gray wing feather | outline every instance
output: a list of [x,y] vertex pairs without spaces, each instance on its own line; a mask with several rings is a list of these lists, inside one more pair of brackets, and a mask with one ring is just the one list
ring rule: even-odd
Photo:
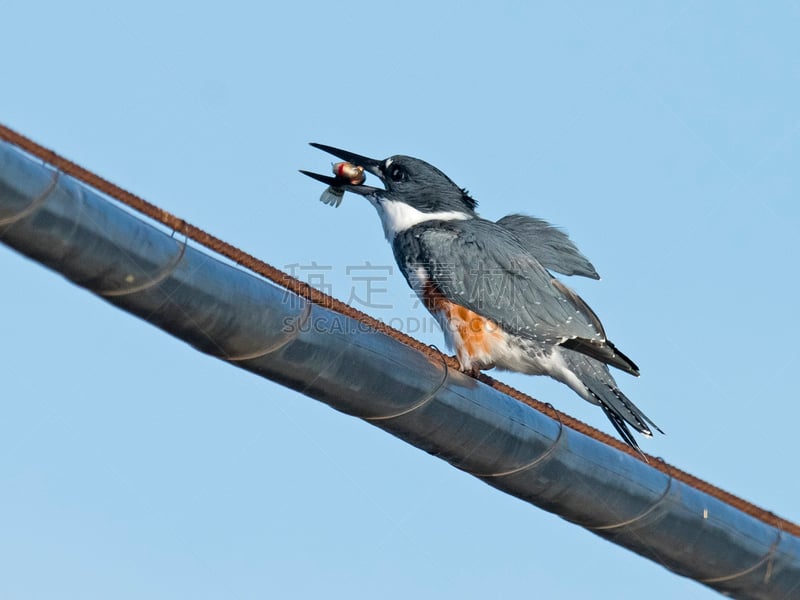
[[423,266],[440,293],[449,300],[496,322],[505,330],[526,338],[549,344],[560,344],[638,376],[637,366],[609,342],[597,316],[575,292],[553,277],[548,271],[512,233],[496,223],[481,219],[471,219],[467,221],[451,221],[418,225],[395,238],[394,246],[396,257],[410,282],[409,270]]
[[406,243],[419,246],[418,257],[425,262],[429,275],[444,296],[454,302],[495,321],[505,329],[522,336],[548,343],[559,343],[572,338],[592,340],[602,344],[606,338],[598,319],[576,294],[555,280],[536,258],[506,229],[495,223],[481,219],[471,219],[467,221],[450,221],[431,227],[422,226],[410,230]]
[[593,265],[578,249],[566,233],[544,220],[534,217],[517,214],[511,214],[500,219],[497,224],[510,231],[533,256],[546,268],[567,275],[579,275],[595,279],[600,278]]

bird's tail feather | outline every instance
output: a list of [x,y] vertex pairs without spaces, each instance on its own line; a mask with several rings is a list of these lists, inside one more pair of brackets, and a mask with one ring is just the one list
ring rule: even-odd
[[632,447],[641,452],[634,438],[629,426],[645,436],[652,437],[651,427],[663,434],[663,431],[648,417],[620,390],[605,364],[574,351],[566,350],[562,353],[565,360],[570,369],[579,379],[589,397],[589,401],[598,404],[603,410],[622,439]]

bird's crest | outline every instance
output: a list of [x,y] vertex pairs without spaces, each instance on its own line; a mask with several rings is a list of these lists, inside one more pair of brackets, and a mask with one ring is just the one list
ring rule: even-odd
[[465,188],[460,188],[462,195],[463,202],[468,206],[470,210],[475,210],[478,204],[477,200],[471,197],[467,189]]

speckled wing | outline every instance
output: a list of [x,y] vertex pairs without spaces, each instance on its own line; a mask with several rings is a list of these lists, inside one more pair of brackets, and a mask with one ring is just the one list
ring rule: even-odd
[[546,344],[559,344],[637,375],[637,367],[608,342],[601,323],[595,314],[576,293],[554,278],[511,232],[496,223],[481,219],[425,222],[396,236],[393,246],[396,258],[412,287],[422,279],[435,287],[446,299],[493,320],[508,332]]

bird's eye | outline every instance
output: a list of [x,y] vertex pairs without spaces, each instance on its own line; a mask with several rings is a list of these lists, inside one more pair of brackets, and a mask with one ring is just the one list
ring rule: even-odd
[[389,176],[392,181],[398,182],[404,180],[406,177],[406,173],[404,169],[398,165],[395,165],[390,168]]

